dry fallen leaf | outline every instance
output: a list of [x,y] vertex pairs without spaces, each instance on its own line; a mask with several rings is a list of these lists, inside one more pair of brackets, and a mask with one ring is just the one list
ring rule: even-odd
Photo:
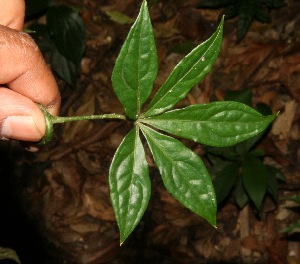
[[287,102],[284,109],[283,113],[279,115],[275,121],[274,120],[273,126],[271,131],[273,135],[279,136],[280,141],[281,140],[288,139],[296,112],[297,108],[297,104],[295,100],[290,100],[292,101]]

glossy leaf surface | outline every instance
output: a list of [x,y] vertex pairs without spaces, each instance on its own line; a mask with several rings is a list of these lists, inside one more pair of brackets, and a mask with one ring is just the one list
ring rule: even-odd
[[140,221],[148,204],[150,196],[151,185],[149,177],[149,173],[144,151],[139,135],[139,131],[136,126],[125,138],[122,142],[115,154],[111,165],[109,175],[110,195],[116,218],[120,231],[120,242],[123,243]]
[[179,141],[173,138],[163,135],[148,127],[140,124],[143,133],[147,141],[155,161],[157,165],[166,188],[171,195],[189,209],[205,219],[214,226],[216,225],[216,198],[211,179],[202,161],[194,152],[187,148]]
[[147,7],[146,1],[144,1],[140,10],[139,16],[130,31],[120,52],[113,70],[112,79],[112,85],[117,96],[125,109],[126,115],[131,119],[135,120],[139,114],[142,106],[149,96],[153,88],[153,84],[156,78],[158,66],[156,49],[153,31]]
[[214,102],[209,104],[193,105],[182,109],[170,111],[157,116],[150,117],[140,121],[172,134],[204,144],[221,147],[228,146],[238,143],[256,135],[265,129],[274,119],[277,115],[263,116],[252,108],[240,103],[234,102]]
[[172,108],[177,102],[185,97],[192,87],[201,81],[211,69],[217,58],[221,47],[222,37],[224,19],[223,17],[216,31],[209,39],[190,52],[182,61],[178,63],[165,82],[160,88],[151,101],[146,112],[143,116],[148,117],[162,113]]

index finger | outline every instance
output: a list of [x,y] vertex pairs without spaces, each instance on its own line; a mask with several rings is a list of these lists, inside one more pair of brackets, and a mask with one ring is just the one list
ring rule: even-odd
[[50,113],[56,115],[58,112],[60,104],[60,94],[55,80],[49,68],[46,64],[41,53],[33,39],[28,34],[6,27],[0,25],[0,84],[6,84],[11,89],[29,98],[33,101],[41,104],[48,108]]
[[8,0],[10,1],[4,0],[0,0],[0,24],[14,29],[21,30],[23,29],[25,10],[25,4],[24,0]]

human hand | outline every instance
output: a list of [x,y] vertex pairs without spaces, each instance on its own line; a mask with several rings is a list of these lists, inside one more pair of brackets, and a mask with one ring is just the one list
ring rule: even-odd
[[50,70],[46,64],[37,46],[31,37],[21,31],[23,27],[25,11],[25,4],[23,0],[0,0],[0,139],[14,139],[24,141],[38,141],[44,136],[46,129],[45,120],[43,115],[36,103],[40,103],[53,115],[57,115],[59,110],[60,102],[60,94],[55,80]]

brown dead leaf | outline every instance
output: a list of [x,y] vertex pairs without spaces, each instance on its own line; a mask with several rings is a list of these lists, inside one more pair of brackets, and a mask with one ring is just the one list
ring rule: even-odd
[[262,253],[263,253],[264,249],[262,245],[259,242],[255,236],[248,236],[243,238],[242,237],[241,243],[243,248],[250,249],[252,251],[256,251]]
[[272,130],[271,131],[273,135],[279,136],[279,139],[283,140],[287,140],[290,134],[291,129],[297,108],[297,104],[295,100],[290,100],[292,101],[287,102],[284,109],[284,112],[277,117],[273,124]]
[[154,28],[154,32],[155,38],[166,39],[171,38],[179,34],[179,30],[176,27],[176,18],[174,18],[162,23],[157,23]]
[[106,194],[106,190],[102,191],[101,190],[101,183],[97,181],[94,179],[89,179],[85,184],[83,188],[83,206],[89,215],[93,216],[95,218],[102,220],[115,221],[115,218],[113,210],[110,203],[108,199],[108,191]]
[[179,12],[178,26],[182,34],[190,39],[194,39],[197,38],[203,34],[202,24],[202,17],[200,13],[197,9],[190,7],[182,9],[181,10],[180,14]]
[[268,254],[268,263],[273,264],[286,264],[286,257],[288,254],[288,241],[281,236],[278,236],[274,237],[272,241],[270,241],[270,244],[266,247]]
[[[71,107],[69,110],[68,115],[69,116],[93,115],[95,111],[95,102],[94,98],[95,94],[94,86],[91,84],[87,87],[86,91],[83,96],[82,99],[80,107],[75,110],[74,111]],[[90,131],[91,131],[93,127],[93,123],[88,121],[80,121],[78,122],[72,122],[65,124],[63,131],[63,138],[65,142],[72,142],[77,136],[81,136],[86,134]]]
[[71,224],[70,227],[73,230],[78,233],[83,234],[91,232],[99,232],[101,227],[100,228],[99,224],[91,223],[86,222],[88,221],[82,221],[80,222],[75,224]]
[[[262,62],[267,58],[274,47],[273,45],[259,44],[257,44],[253,43],[249,45],[249,43],[245,43],[244,45],[235,45],[227,48],[229,49],[225,51],[226,53],[226,57],[228,58],[226,66],[224,70],[229,73],[233,68],[240,65],[249,66],[254,65],[258,65]],[[232,59],[229,58],[234,58],[234,60]]]

